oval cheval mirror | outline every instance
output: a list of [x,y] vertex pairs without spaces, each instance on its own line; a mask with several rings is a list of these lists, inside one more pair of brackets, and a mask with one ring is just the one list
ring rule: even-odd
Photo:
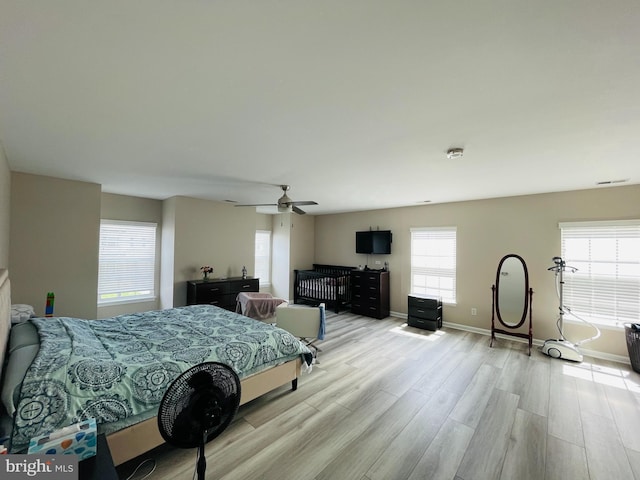
[[[498,264],[495,283],[492,287],[493,297],[492,302],[493,306],[492,311],[491,338],[490,346],[492,348],[496,333],[528,339],[529,355],[531,355],[532,339],[532,299],[533,291],[529,285],[528,272],[526,264],[523,258],[515,254],[510,254],[503,257]],[[529,320],[527,333],[515,331],[525,324],[528,315]],[[496,320],[500,325],[505,328],[496,328]]]

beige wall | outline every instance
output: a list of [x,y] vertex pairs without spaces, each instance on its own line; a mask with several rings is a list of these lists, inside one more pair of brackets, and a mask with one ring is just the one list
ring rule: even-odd
[[[11,188],[10,221],[3,233],[11,231],[7,256],[12,280],[13,302],[31,304],[42,316],[47,292],[52,290],[56,294],[55,314],[87,318],[100,318],[121,313],[128,313],[153,308],[167,308],[186,304],[186,280],[200,278],[200,266],[206,264],[214,266],[214,277],[240,276],[243,264],[253,276],[256,226],[270,226],[271,216],[257,213],[251,209],[235,209],[227,204],[182,197],[176,197],[163,201],[102,193],[99,185],[14,172],[10,174]],[[156,302],[124,305],[97,309],[97,284],[99,249],[99,227],[101,218],[158,222],[160,226],[159,257],[161,264],[159,275],[160,299]],[[4,178],[0,167],[0,181],[9,183],[9,178]]]
[[[565,221],[622,219],[640,218],[640,186],[630,186],[465,202],[321,216],[316,217],[315,262],[354,265],[368,263],[371,268],[379,268],[375,261],[388,261],[390,265],[391,293],[391,311],[407,314],[406,298],[410,288],[410,227],[457,226],[457,305],[444,307],[444,321],[481,329],[490,329],[492,302],[491,286],[495,283],[496,268],[501,258],[508,253],[520,254],[528,264],[531,286],[535,291],[533,301],[534,337],[542,340],[558,336],[555,324],[558,306],[553,274],[547,271],[553,256],[560,255],[560,233],[557,223]],[[368,256],[355,254],[355,231],[370,228],[391,229],[393,233],[392,255]],[[601,339],[585,345],[585,349],[627,357],[624,332],[617,330],[604,330]],[[576,340],[591,336],[590,332],[573,325],[567,325],[566,335]],[[477,308],[477,316],[471,316],[471,308]]]
[[5,153],[2,145],[0,142],[0,268],[8,268],[9,260],[10,230],[10,205],[11,175]]
[[[163,230],[163,250],[165,249],[164,235],[173,236],[173,265],[168,267],[173,269],[173,300],[174,306],[186,305],[186,281],[201,278],[200,267],[207,264],[214,268],[214,277],[225,277],[240,276],[243,265],[247,267],[249,276],[253,276],[255,251],[256,212],[252,209],[238,209],[225,203],[208,201],[185,197],[171,198],[173,219],[166,219],[174,225],[173,233],[167,229]],[[163,282],[168,281],[163,275]],[[170,242],[166,248],[172,247]]]
[[156,267],[157,277],[155,282],[156,286],[157,298],[151,301],[119,304],[107,306],[97,306],[97,312],[98,318],[105,318],[125,313],[140,312],[160,308],[159,279],[161,252],[162,211],[163,201],[130,196],[101,193],[101,219],[147,222],[156,223],[158,227],[156,241]]
[[272,221],[273,215],[263,214],[256,214],[256,227],[255,225],[256,230],[272,231]]
[[37,314],[43,315],[47,292],[53,291],[55,295],[55,315],[88,318],[96,318],[100,209],[100,185],[13,172],[11,178],[11,204],[9,269],[11,274],[13,303],[26,303],[34,306]]

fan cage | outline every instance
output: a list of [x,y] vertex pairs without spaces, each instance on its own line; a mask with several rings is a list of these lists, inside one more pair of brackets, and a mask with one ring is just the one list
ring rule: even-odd
[[[193,448],[198,446],[202,443],[203,439],[207,442],[219,435],[230,424],[238,409],[241,392],[240,380],[234,370],[228,365],[217,362],[206,362],[192,367],[178,376],[168,388],[163,397],[158,413],[158,426],[161,434],[166,442],[178,447],[187,448]],[[203,399],[211,401],[208,406],[219,409],[220,413],[214,426],[207,429],[202,427],[201,412],[196,416],[191,407],[195,401],[200,407]],[[217,398],[207,398],[207,394],[214,394]]]

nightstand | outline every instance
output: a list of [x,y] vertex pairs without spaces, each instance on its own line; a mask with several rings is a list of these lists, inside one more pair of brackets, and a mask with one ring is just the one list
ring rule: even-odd
[[442,303],[441,298],[418,294],[412,294],[408,296],[408,313],[407,322],[409,326],[435,331],[442,326]]
[[79,473],[78,480],[120,480],[113,462],[106,438],[104,434],[100,434],[97,438],[97,454],[85,460],[80,461],[78,467]]

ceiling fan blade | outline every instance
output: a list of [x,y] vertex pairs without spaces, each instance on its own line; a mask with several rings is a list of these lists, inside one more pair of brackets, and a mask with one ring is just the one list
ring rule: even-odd
[[317,202],[313,201],[292,201],[287,203],[294,206],[307,205],[318,205]]
[[306,214],[306,212],[294,205],[292,205],[292,210],[296,213],[302,215]]
[[235,207],[251,207],[268,206],[277,206],[277,204],[236,204]]

